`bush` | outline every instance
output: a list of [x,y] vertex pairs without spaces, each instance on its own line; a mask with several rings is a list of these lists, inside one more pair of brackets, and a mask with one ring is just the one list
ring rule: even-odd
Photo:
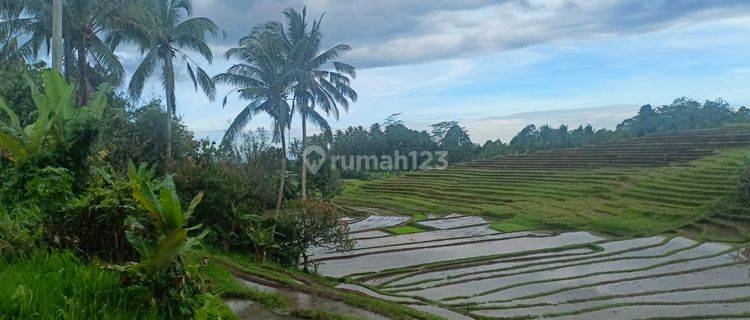
[[[193,317],[197,307],[194,298],[199,292],[197,284],[188,271],[192,266],[184,263],[182,256],[198,245],[208,232],[207,230],[192,238],[187,232],[202,228],[200,225],[187,227],[188,221],[195,208],[201,202],[202,192],[195,196],[187,209],[183,210],[171,176],[167,175],[163,180],[153,180],[154,170],[149,170],[144,163],[138,169],[130,162],[128,173],[132,193],[145,217],[130,216],[126,220],[128,227],[126,237],[140,255],[140,263],[123,267],[132,283],[139,287],[144,287],[150,290],[153,304],[159,306],[165,316],[174,319]],[[143,220],[147,221],[144,226]]]
[[279,251],[276,256],[280,263],[290,266],[295,266],[302,260],[303,268],[308,271],[308,259],[307,250],[314,246],[319,246],[339,250],[350,250],[354,242],[349,240],[346,226],[341,221],[343,216],[336,208],[324,202],[309,200],[287,202],[283,211],[279,217],[276,229],[278,239]]
[[5,167],[0,163],[0,208],[13,217],[21,217],[41,213],[46,215],[60,212],[73,196],[75,180],[67,169],[56,167],[45,167],[40,169],[33,163],[27,163],[19,167],[11,166],[6,163]]
[[4,258],[19,256],[29,252],[41,245],[43,235],[43,229],[38,220],[38,215],[34,216],[28,216],[12,218],[7,214],[0,210],[0,258]]
[[115,173],[109,166],[105,168],[97,168],[90,182],[82,192],[70,200],[62,213],[52,215],[50,219],[51,223],[48,228],[48,232],[66,240],[65,244],[90,257],[98,257],[108,261],[121,262],[135,259],[137,255],[125,236],[125,229],[123,223],[126,217],[134,213],[135,205],[130,187],[127,181]]

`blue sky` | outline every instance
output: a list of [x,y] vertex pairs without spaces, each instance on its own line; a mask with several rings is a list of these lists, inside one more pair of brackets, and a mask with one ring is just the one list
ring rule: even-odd
[[[476,142],[499,138],[505,141],[527,123],[576,125],[590,123],[598,127],[611,127],[644,103],[665,104],[680,96],[703,100],[721,97],[733,105],[750,105],[750,1],[589,0],[449,1],[270,1],[196,0],[195,15],[213,17],[230,35],[211,44],[218,59],[205,68],[213,73],[222,72],[232,63],[221,58],[223,52],[253,25],[271,19],[281,19],[280,12],[284,7],[306,5],[313,16],[326,12],[324,21],[327,44],[348,43],[355,49],[342,59],[358,66],[358,77],[352,84],[361,97],[339,121],[331,120],[334,128],[375,123],[394,113],[402,113],[401,119],[411,126],[421,129],[441,120],[460,120]],[[233,99],[222,109],[220,100],[211,102],[194,90],[184,73],[179,79],[177,96],[178,112],[199,135],[218,135],[244,106],[244,102]],[[161,96],[160,82],[155,78],[144,90],[144,98]],[[138,56],[126,49],[121,52],[131,70],[136,65]],[[268,118],[258,117],[247,129],[269,125]],[[229,89],[219,87],[219,93],[222,97]]]

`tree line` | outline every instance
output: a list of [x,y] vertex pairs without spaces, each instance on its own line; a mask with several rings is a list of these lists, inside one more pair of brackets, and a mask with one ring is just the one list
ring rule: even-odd
[[[554,149],[573,148],[594,143],[601,143],[665,132],[720,127],[725,125],[750,122],[750,109],[744,106],[736,109],[722,99],[699,101],[683,97],[674,100],[671,104],[654,107],[649,104],[642,106],[636,115],[620,122],[614,130],[602,128],[596,130],[590,125],[580,126],[572,130],[565,124],[556,128],[549,125],[538,126],[529,124],[517,133],[510,141],[490,140],[481,145],[472,142],[468,130],[455,121],[445,121],[431,125],[429,130],[416,130],[408,128],[398,119],[398,115],[392,115],[381,124],[375,123],[369,127],[353,126],[340,130],[336,130],[332,136],[320,135],[313,136],[312,142],[323,147],[330,153],[340,155],[392,155],[396,149],[403,155],[411,151],[447,151],[449,160],[452,164],[481,159],[490,159],[507,155]],[[359,173],[349,172],[344,176],[357,176]],[[416,170],[409,166],[406,170]]]

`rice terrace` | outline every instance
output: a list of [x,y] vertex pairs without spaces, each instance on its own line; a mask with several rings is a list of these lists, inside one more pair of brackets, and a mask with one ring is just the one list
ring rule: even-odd
[[231,320],[655,320],[750,319],[750,0],[0,0],[0,320],[160,319]]
[[[445,170],[410,174],[385,181],[356,182],[334,201],[355,213],[377,212],[412,216],[407,223],[384,218],[381,225],[370,223],[367,229],[356,228],[357,222],[350,225],[358,245],[348,253],[322,252],[315,255],[323,275],[346,278],[344,286],[450,318],[507,319],[576,319],[747,318],[750,311],[750,276],[747,207],[725,203],[745,165],[750,139],[750,127],[730,127],[717,129],[681,131],[571,149],[553,150],[466,163]],[[393,230],[395,224],[412,226],[406,235]],[[374,214],[363,221],[377,219]]]

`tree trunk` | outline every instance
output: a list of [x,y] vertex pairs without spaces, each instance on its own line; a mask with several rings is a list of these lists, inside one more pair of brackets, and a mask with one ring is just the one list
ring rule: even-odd
[[307,173],[307,169],[305,163],[305,159],[306,137],[307,139],[306,130],[306,115],[302,112],[302,141],[301,166],[301,196],[303,200],[307,198],[307,190],[306,185]]
[[171,51],[167,51],[163,57],[164,63],[164,72],[166,100],[166,111],[167,115],[166,124],[166,152],[164,165],[165,173],[169,173],[172,168],[172,121],[174,116],[175,106],[175,88],[174,71]]
[[[69,83],[71,82],[73,75],[73,68],[75,64],[73,61],[74,57],[73,52],[74,49],[70,41],[65,41],[63,45],[64,65],[64,72],[65,80]],[[69,34],[66,32],[65,36],[64,34],[65,39],[69,39]]]
[[302,253],[303,259],[303,269],[305,272],[309,272],[309,259],[308,255],[304,252]]
[[62,45],[63,41],[62,36],[62,13],[63,15],[62,4],[63,0],[53,0],[52,7],[52,61],[53,69],[62,75]]
[[78,80],[79,84],[78,99],[78,106],[86,106],[88,103],[89,92],[88,91],[89,84],[88,83],[87,68],[86,45],[86,38],[83,34],[80,39],[81,39],[78,49]]
[[285,132],[285,128],[282,128],[281,135],[282,148],[281,173],[279,189],[277,202],[276,207],[276,216],[278,217],[279,212],[280,212],[283,199],[285,180],[287,156]]

